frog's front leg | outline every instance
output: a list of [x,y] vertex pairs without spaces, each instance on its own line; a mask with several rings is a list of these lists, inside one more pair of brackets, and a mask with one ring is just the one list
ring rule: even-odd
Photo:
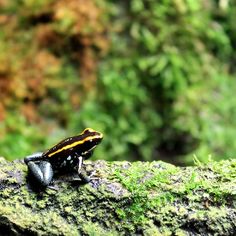
[[27,156],[24,160],[28,167],[31,175],[36,181],[40,183],[40,185],[45,187],[49,185],[53,177],[53,172],[52,167],[50,162],[44,161],[42,159],[42,153],[37,153],[30,156]]
[[83,182],[88,183],[90,180],[89,176],[86,174],[85,170],[82,169],[83,163],[83,159],[85,159],[81,156],[79,156],[78,159],[79,160],[78,165],[78,174],[80,178]]
[[96,178],[91,177],[93,176],[95,172],[96,171],[92,172],[89,176],[86,172],[83,167],[83,163],[84,157],[80,156],[77,158],[79,158],[78,169],[78,174],[80,178],[83,181],[81,182],[88,183],[92,180],[94,179],[98,179]]

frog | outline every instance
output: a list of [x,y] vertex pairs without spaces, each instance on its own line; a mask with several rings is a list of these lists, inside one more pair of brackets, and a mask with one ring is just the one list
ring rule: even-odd
[[28,166],[28,171],[33,181],[36,181],[40,186],[44,188],[48,187],[51,183],[55,174],[72,173],[76,172],[81,180],[85,182],[89,182],[91,178],[83,171],[83,162],[92,156],[93,152],[97,145],[101,142],[103,138],[103,134],[91,128],[86,128],[78,135],[66,138],[55,145],[51,148],[43,152],[37,152],[27,156],[24,159],[25,164]]

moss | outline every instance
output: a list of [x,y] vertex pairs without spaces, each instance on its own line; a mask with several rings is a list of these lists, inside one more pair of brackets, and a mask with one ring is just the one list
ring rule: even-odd
[[113,230],[106,230],[103,228],[97,223],[89,222],[85,222],[87,223],[84,223],[83,227],[84,231],[83,233],[90,236],[116,236],[120,235],[119,233]]
[[[141,225],[151,224],[150,216],[146,213],[155,209],[158,214],[158,224],[175,228],[191,211],[194,207],[195,213],[191,214],[190,221],[194,215],[196,221],[204,221],[205,216],[209,214],[214,226],[219,220],[216,216],[223,215],[226,220],[226,214],[220,210],[218,215],[212,215],[212,210],[208,209],[209,205],[218,205],[227,206],[228,200],[235,201],[235,189],[231,187],[235,179],[235,168],[234,161],[223,161],[224,165],[221,163],[211,163],[207,166],[180,168],[160,162],[158,168],[153,168],[158,163],[143,163],[139,162],[135,163],[127,171],[117,168],[115,174],[119,180],[132,194],[133,200],[128,208],[115,210],[121,219],[130,219],[129,223]],[[220,177],[217,175],[223,173],[224,180]],[[223,172],[226,167],[227,171]],[[183,204],[181,207],[180,200]]]
[[170,184],[171,176],[172,175],[178,172],[178,168],[171,165],[165,163],[159,162],[157,167],[153,166],[148,163],[136,162],[125,172],[117,168],[114,173],[121,182],[130,192],[133,198],[133,202],[130,204],[129,208],[125,208],[124,210],[117,209],[118,216],[122,219],[128,218],[135,224],[145,224],[150,220],[145,216],[147,211],[150,209],[163,206],[170,203],[174,201],[175,195],[167,191],[163,191],[163,187]]
[[[6,222],[9,221],[16,226],[14,227],[16,228],[20,228],[20,229],[25,231],[26,232],[34,231],[39,233],[40,234],[47,232],[48,234],[52,234],[54,235],[60,232],[64,235],[74,235],[78,234],[76,228],[71,225],[67,224],[65,220],[57,214],[53,212],[47,211],[49,212],[39,213],[34,212],[28,208],[24,208],[19,204],[14,204],[14,205],[3,207],[2,205],[0,208],[0,213],[1,217],[7,218]],[[3,226],[4,222],[2,219],[1,226],[2,224]]]
[[[96,170],[97,178],[88,184],[83,185],[66,181],[64,176],[56,178],[53,185],[57,190],[47,189],[41,192],[33,192],[26,182],[26,168],[22,162],[16,162],[10,163],[0,160],[1,170],[4,178],[0,178],[0,186],[4,187],[0,193],[0,213],[1,219],[0,228],[9,224],[14,225],[14,230],[26,233],[35,232],[44,234],[79,235],[118,235],[133,234],[156,235],[186,235],[189,231],[201,234],[209,232],[227,235],[233,232],[236,220],[235,199],[235,173],[236,169],[235,160],[217,163],[213,162],[206,165],[199,164],[198,166],[181,168],[162,162],[145,163],[141,162],[130,163],[126,162],[120,162],[108,163],[104,161],[87,162],[86,171]],[[8,180],[14,178],[15,182]]]

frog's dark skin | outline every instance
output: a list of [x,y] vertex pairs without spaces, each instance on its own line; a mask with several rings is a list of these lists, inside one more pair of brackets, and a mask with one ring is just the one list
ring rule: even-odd
[[68,172],[72,172],[77,171],[79,176],[83,181],[87,182],[90,180],[81,169],[83,164],[83,160],[88,159],[92,154],[93,150],[101,141],[103,137],[102,133],[96,131],[90,128],[86,128],[80,135],[68,138],[60,142],[51,148],[46,151],[42,153],[36,153],[31,155],[24,158],[24,162],[26,163],[28,167],[32,177],[43,187],[47,187],[51,182],[54,174],[58,174]]

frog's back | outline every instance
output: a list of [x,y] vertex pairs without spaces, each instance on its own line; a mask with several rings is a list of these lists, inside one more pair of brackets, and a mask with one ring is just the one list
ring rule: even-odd
[[44,156],[49,159],[51,158],[55,158],[59,156],[66,156],[71,155],[78,145],[79,142],[82,142],[83,138],[81,135],[80,136],[76,136],[67,138],[63,140],[51,148],[47,150],[47,151],[43,153]]
[[83,156],[83,157],[88,156],[91,152],[101,141],[103,137],[102,133],[101,133],[89,128],[86,128],[82,133],[77,136],[70,137],[63,140],[45,152],[43,154],[44,159],[46,159],[54,166],[58,166],[73,165],[77,163],[78,157]]

